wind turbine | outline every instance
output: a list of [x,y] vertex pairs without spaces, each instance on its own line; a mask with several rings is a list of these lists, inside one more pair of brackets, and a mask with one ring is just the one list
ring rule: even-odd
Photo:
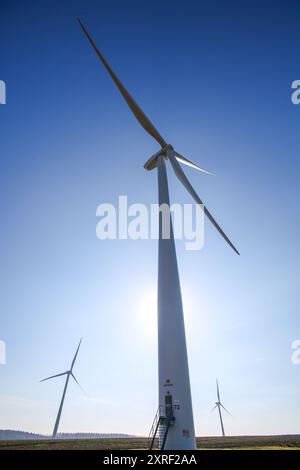
[[230,412],[225,408],[221,402],[220,397],[218,380],[216,380],[217,390],[217,401],[211,411],[212,413],[214,410],[214,409],[218,408],[219,415],[221,427],[222,432],[222,436],[225,437],[225,433],[224,428],[222,416],[221,409],[222,408],[229,414],[232,416]]
[[[162,226],[162,212],[159,216],[158,278],[158,367],[159,399],[158,413],[155,421],[152,445],[158,432],[160,449],[195,449],[196,445],[188,364],[182,300],[172,222],[169,213],[170,234],[168,238],[163,237]],[[179,162],[206,173],[209,173],[177,152],[172,146],[167,143],[123,85],[99,50],[80,19],[77,19],[85,35],[139,123],[157,142],[160,146],[160,150],[149,159],[143,167],[148,170],[158,169],[158,195],[159,205],[165,204],[170,206],[166,167],[166,161],[169,160],[176,176],[197,203],[203,207],[204,212],[210,221],[233,250],[238,254],[237,250],[197,195],[182,169]]]
[[73,369],[78,353],[81,343],[82,339],[81,338],[77,348],[69,370],[46,378],[40,381],[41,382],[57,377],[66,375],[66,379],[60,404],[53,431],[52,438],[56,437],[59,424],[63,407],[64,402],[66,394],[67,388],[69,381],[71,375],[77,384],[81,387],[79,383],[73,373]]

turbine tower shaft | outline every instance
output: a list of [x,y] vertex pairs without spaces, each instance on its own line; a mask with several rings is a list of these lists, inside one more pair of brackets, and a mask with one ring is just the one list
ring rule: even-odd
[[[159,402],[160,412],[163,418],[174,418],[169,428],[164,447],[165,450],[183,449],[196,449],[192,404],[190,385],[183,310],[181,292],[174,238],[171,218],[169,213],[170,236],[163,239],[163,224],[166,220],[160,210],[159,221],[158,277],[158,346],[159,380]],[[165,158],[161,155],[158,159],[158,187],[159,205],[164,204],[170,206],[168,185]]]
[[222,436],[225,437],[225,434],[223,422],[221,410],[221,407],[219,403],[218,405],[218,409],[220,420],[221,428],[222,432]]
[[63,407],[64,402],[68,384],[70,376],[70,374],[68,371],[64,387],[63,393],[60,404],[57,416],[54,427],[53,431],[52,438],[55,438],[56,437],[59,424]]

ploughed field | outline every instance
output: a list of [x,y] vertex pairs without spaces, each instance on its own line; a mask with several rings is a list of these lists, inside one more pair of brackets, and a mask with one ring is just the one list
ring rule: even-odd
[[[111,438],[89,439],[65,439],[49,440],[45,439],[41,440],[12,440],[10,441],[0,440],[0,450],[127,450],[146,450],[150,447],[148,439],[141,437],[131,437],[129,438]],[[197,448],[200,450],[264,450],[300,450],[300,435],[284,435],[280,436],[249,436],[215,437],[201,437],[197,438]]]

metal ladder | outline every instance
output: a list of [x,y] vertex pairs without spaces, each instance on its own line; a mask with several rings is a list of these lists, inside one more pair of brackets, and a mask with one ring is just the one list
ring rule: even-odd
[[160,406],[157,411],[154,418],[149,435],[149,439],[150,443],[149,450],[153,450],[155,443],[155,441],[158,437],[158,440],[161,444],[160,450],[164,450],[165,445],[169,429],[172,423],[174,422],[175,418],[174,416],[168,417],[163,416],[162,413],[164,407]]

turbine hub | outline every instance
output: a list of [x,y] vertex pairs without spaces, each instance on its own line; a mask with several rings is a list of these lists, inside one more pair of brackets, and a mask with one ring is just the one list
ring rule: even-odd
[[157,166],[157,161],[159,156],[164,156],[164,158],[167,158],[167,153],[169,150],[173,150],[173,147],[169,144],[165,145],[167,146],[162,147],[159,151],[149,158],[145,165],[144,164],[144,168],[150,171],[151,170],[155,169]]
[[174,150],[173,146],[169,144],[166,145],[166,146],[162,148],[162,151],[165,153],[167,153],[168,150]]

